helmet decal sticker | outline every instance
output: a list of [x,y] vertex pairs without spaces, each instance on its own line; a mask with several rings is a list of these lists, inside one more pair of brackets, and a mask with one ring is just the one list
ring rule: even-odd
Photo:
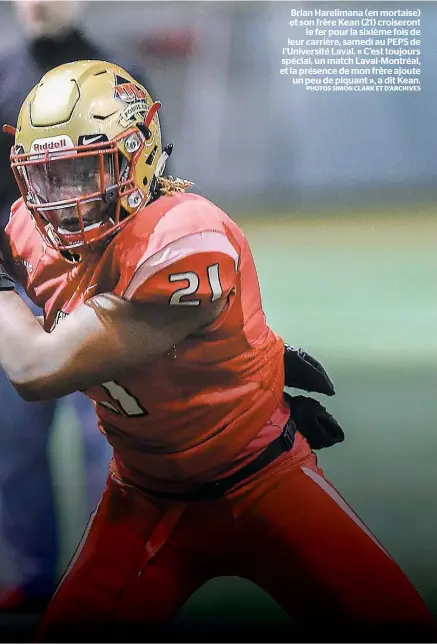
[[106,134],[95,133],[97,134],[78,135],[78,146],[84,146],[99,143],[103,143],[109,140]]
[[126,128],[132,123],[136,122],[138,115],[143,121],[146,116],[148,110],[147,101],[143,100],[134,103],[125,108],[120,114],[118,121],[122,127]]
[[57,136],[35,139],[32,143],[30,148],[30,152],[35,152],[39,153],[49,151],[56,151],[75,147],[72,140],[68,135],[59,135]]
[[127,103],[130,103],[141,100],[144,100],[146,96],[144,91],[139,86],[134,83],[123,78],[121,76],[115,75],[114,99],[115,97]]

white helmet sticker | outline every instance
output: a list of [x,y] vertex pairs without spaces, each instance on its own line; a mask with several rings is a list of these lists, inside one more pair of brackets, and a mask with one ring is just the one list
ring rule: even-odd
[[30,150],[31,153],[41,154],[47,151],[56,153],[56,156],[61,155],[65,152],[69,154],[73,152],[70,148],[74,147],[72,139],[67,135],[58,135],[51,137],[37,139],[32,142]]

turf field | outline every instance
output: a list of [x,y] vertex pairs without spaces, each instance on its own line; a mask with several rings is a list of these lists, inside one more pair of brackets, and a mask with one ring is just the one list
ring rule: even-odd
[[[336,385],[338,395],[328,404],[346,429],[347,442],[320,455],[320,462],[326,473],[409,575],[437,615],[437,394],[437,359],[436,224],[432,207],[417,213],[359,213],[353,219],[340,216],[320,218],[313,216],[291,220],[285,215],[271,220],[242,218],[238,219],[250,239],[257,264],[266,314],[272,327],[288,341],[305,347],[325,363]],[[249,582],[224,578],[210,582],[197,592],[185,606],[179,618],[180,623],[190,621],[281,620],[285,618],[273,602]],[[68,410],[63,408],[52,442],[52,451],[59,456],[53,462],[59,501],[68,496],[70,508],[61,507],[63,546],[62,567],[80,535],[84,519],[83,503],[75,479],[80,463],[80,446]]]

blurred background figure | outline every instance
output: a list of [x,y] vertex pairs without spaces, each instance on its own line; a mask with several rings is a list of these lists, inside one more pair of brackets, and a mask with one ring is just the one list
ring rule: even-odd
[[[57,568],[59,556],[59,533],[52,476],[49,460],[49,441],[57,407],[57,401],[29,403],[22,400],[0,371],[0,481],[1,503],[0,526],[4,554],[0,574],[0,612],[23,611],[37,611],[43,607],[53,592],[57,578]],[[85,8],[85,2],[64,0],[41,1],[35,0],[16,0],[13,6],[21,33],[18,42],[0,55],[0,122],[15,125],[20,105],[30,90],[49,69],[67,62],[84,59],[98,59],[118,61],[141,82],[150,87],[133,62],[120,62],[120,56],[114,57],[110,49],[104,50],[86,38],[80,29],[80,19]],[[82,431],[83,440],[82,451],[85,464],[85,481],[75,481],[75,487],[85,487],[86,503],[85,514],[89,514],[96,505],[105,481],[111,452],[108,444],[97,428],[94,408],[83,394],[77,393],[67,398],[63,404],[72,407]],[[0,137],[0,226],[2,231],[8,219],[10,206],[19,195],[9,164],[9,151],[13,139],[2,133]],[[31,306],[36,314],[42,313]],[[22,291],[22,296],[30,303]]]

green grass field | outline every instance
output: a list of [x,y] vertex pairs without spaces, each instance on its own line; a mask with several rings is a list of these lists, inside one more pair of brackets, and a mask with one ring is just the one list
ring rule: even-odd
[[[420,214],[321,218],[288,220],[285,216],[271,221],[247,219],[239,220],[251,242],[258,269],[265,310],[270,325],[290,343],[303,346],[322,360],[335,382],[338,395],[327,404],[344,426],[348,437],[345,443],[321,454],[319,460],[325,472],[408,574],[432,609],[437,615],[437,408],[437,362],[436,223],[431,210]],[[208,583],[193,596],[182,611],[179,620],[224,620],[232,623],[239,618],[285,620],[279,608],[252,584],[233,578],[222,578]],[[59,456],[53,462],[59,501],[69,489],[70,508],[60,507],[64,548],[61,565],[65,563],[80,535],[84,520],[83,503],[79,495],[71,494],[80,464],[80,443],[73,426],[68,420],[68,409],[63,409],[52,443],[52,450]]]

